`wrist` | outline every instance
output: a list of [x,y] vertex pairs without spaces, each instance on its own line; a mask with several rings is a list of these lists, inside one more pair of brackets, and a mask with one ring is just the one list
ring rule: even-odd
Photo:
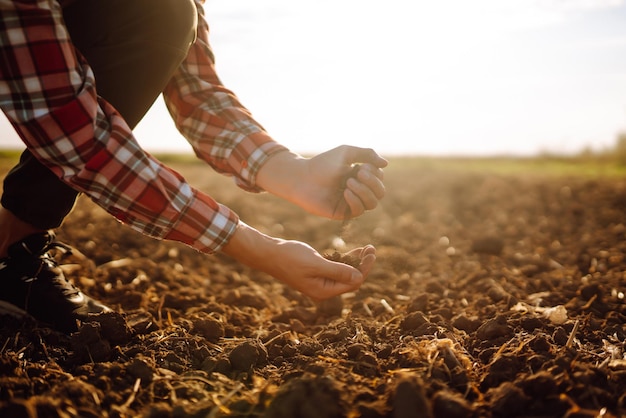
[[269,158],[257,173],[256,184],[263,189],[275,195],[289,200],[289,197],[293,195],[295,189],[298,183],[297,179],[301,177],[305,169],[304,164],[307,159],[300,156],[290,151],[283,151],[275,154]]
[[271,258],[271,248],[278,244],[280,240],[276,238],[266,235],[241,221],[239,221],[234,233],[226,244],[222,248],[221,252],[252,268],[266,271],[264,263]]

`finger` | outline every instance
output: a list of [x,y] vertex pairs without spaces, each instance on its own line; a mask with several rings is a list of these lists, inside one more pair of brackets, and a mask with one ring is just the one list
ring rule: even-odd
[[361,168],[361,164],[355,164],[348,168],[347,167],[345,172],[342,177],[342,181],[341,188],[344,189],[346,188],[346,184],[348,180],[352,177],[356,177]]
[[308,293],[312,299],[321,300],[342,294],[347,292],[354,291],[361,287],[365,279],[371,271],[376,259],[376,250],[371,244],[364,247],[356,248],[345,254],[352,257],[357,257],[361,259],[357,272],[355,269],[340,262],[329,262],[336,265],[335,275],[323,278],[313,278]]
[[364,163],[358,165],[359,167],[359,171],[366,170],[373,175],[377,177],[381,180],[385,179],[384,178],[384,173],[383,169],[375,166],[371,164]]
[[369,186],[379,198],[383,198],[385,189],[382,181],[384,176],[382,169],[369,164],[354,164],[349,167],[346,167],[343,173],[341,183],[341,190],[345,189],[347,181],[351,178],[356,178]]
[[368,187],[376,197],[378,199],[382,199],[385,194],[385,187],[382,181],[382,170],[376,168],[376,170],[381,172],[379,177],[377,172],[371,172],[367,167],[359,169],[357,174],[356,179]]
[[382,168],[387,166],[388,161],[382,157],[371,148],[364,148],[349,146],[346,151],[346,159],[349,164],[358,163],[367,163],[371,164],[376,167]]
[[362,282],[354,283],[350,284],[338,282],[327,278],[315,278],[311,280],[308,296],[317,301],[323,300],[349,292],[357,290],[361,286]]
[[353,286],[356,283],[360,284],[363,279],[361,271],[350,265],[340,261],[333,261],[325,258],[325,265],[323,269],[318,272],[323,277],[335,282]]
[[369,244],[363,247],[358,247],[351,250],[346,253],[345,255],[351,257],[355,257],[361,259],[367,256],[368,255],[374,255],[376,254],[376,250],[374,246]]
[[368,254],[362,258],[361,262],[359,266],[359,269],[363,275],[364,278],[368,276],[375,263],[376,259],[376,255],[374,254]]
[[365,210],[369,210],[374,209],[377,205],[379,200],[375,193],[365,184],[353,178],[350,178],[347,183],[347,190],[353,193],[360,201]]
[[323,276],[310,278],[304,290],[304,293],[316,300],[320,300],[358,289],[362,284],[365,278],[363,274],[360,270],[341,262],[336,262],[327,260],[327,267],[320,274]]
[[349,208],[349,212],[345,214],[345,218],[351,217],[355,217],[359,216],[364,213],[366,209],[361,200],[353,191],[348,188],[346,188],[343,193],[344,198]]
[[367,245],[363,247],[356,248],[347,252],[346,256],[352,257],[356,257],[360,259],[360,263],[358,268],[365,278],[369,274],[375,262],[376,258],[376,250],[374,246],[370,245]]

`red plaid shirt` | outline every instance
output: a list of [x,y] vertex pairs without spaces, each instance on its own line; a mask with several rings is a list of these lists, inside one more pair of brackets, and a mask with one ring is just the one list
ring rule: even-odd
[[[84,59],[75,51],[63,22],[60,4],[54,0],[26,1],[0,0],[0,106],[30,151],[66,183],[86,195],[115,217],[138,231],[156,238],[181,241],[201,251],[209,253],[217,251],[228,241],[238,222],[237,215],[207,195],[193,188],[178,174],[155,159],[141,148],[124,120],[111,105],[97,95],[93,73]],[[238,185],[246,190],[259,191],[255,184],[255,177],[259,169],[269,156],[286,148],[273,141],[231,92],[223,87],[215,72],[208,40],[208,27],[202,15],[201,0],[195,0],[200,14],[197,40],[163,92],[164,98],[177,126],[192,145],[198,156],[220,172],[234,176]]]

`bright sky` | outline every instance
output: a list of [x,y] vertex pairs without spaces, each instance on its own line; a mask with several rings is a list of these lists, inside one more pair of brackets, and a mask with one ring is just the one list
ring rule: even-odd
[[[345,143],[375,148],[383,154],[532,154],[540,152],[576,152],[586,147],[600,149],[612,146],[619,132],[626,132],[626,0],[388,0],[384,2],[369,0],[207,0],[206,9],[220,76],[277,140],[300,153],[318,152]],[[140,142],[150,151],[190,149],[175,130],[159,101],[135,131]],[[0,123],[0,145],[18,142],[6,136],[6,124]]]

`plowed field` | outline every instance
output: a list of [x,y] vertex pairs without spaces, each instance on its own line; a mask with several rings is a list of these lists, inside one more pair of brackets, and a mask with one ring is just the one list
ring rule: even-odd
[[5,417],[384,417],[617,417],[626,415],[626,300],[626,178],[490,171],[393,159],[386,173],[387,195],[379,208],[345,225],[311,216],[268,195],[248,195],[203,165],[177,163],[173,165],[194,184],[237,211],[244,221],[270,234],[305,241],[320,251],[330,253],[370,243],[377,247],[377,263],[361,290],[318,305],[260,272],[252,271],[223,256],[205,256],[176,243],[154,241],[123,227],[83,196],[57,237],[79,250],[60,261],[67,275],[85,292],[118,310],[83,326],[69,337],[37,325],[0,316],[0,416]]

